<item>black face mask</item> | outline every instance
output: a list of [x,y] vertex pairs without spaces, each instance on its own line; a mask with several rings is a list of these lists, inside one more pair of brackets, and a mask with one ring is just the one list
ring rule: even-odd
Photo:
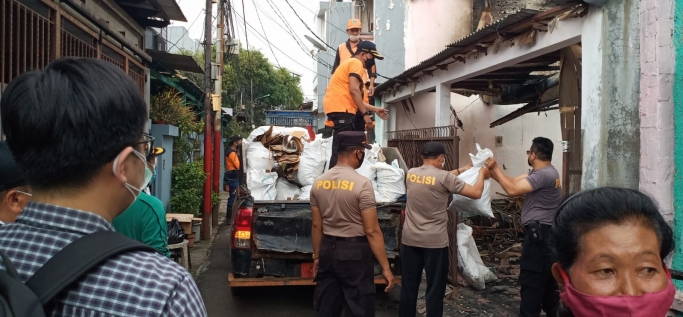
[[359,159],[358,154],[357,152],[356,155],[357,160],[358,158],[359,163],[359,167],[361,166],[364,160],[365,156],[365,151],[360,152],[362,153]]

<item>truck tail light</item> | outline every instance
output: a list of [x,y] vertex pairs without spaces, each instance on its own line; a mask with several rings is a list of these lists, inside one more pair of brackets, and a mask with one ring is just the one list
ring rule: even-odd
[[253,213],[253,207],[241,207],[238,212],[235,218],[232,231],[232,244],[233,248],[240,249],[248,249],[252,246],[250,245],[252,229]]

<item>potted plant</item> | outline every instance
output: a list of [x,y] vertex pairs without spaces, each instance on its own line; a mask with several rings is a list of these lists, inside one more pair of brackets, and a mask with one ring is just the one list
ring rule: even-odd
[[[203,165],[201,161],[177,164],[172,169],[172,182],[171,193],[170,210],[174,213],[180,213],[193,214],[195,218],[200,215],[202,200],[202,192],[203,186],[206,176],[203,170]],[[190,247],[194,245],[195,233],[187,233]]]

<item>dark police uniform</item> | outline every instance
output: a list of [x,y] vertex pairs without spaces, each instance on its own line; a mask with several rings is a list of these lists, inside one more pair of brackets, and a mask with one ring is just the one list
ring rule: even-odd
[[520,265],[521,270],[519,278],[521,289],[520,317],[539,316],[542,308],[549,317],[556,316],[559,299],[559,295],[557,285],[552,275],[551,270],[553,262],[547,242],[551,232],[552,223],[562,199],[562,192],[558,171],[551,165],[537,170],[532,170],[526,179],[534,190],[530,193],[526,194],[522,212],[522,220],[525,232]]
[[[356,316],[375,316],[374,256],[366,236],[361,216],[362,212],[376,208],[374,191],[370,181],[350,167],[344,166],[336,166],[317,178],[311,192],[311,205],[319,208],[323,221],[323,238],[320,246],[319,265],[315,281],[317,283],[314,295],[316,306],[316,316],[340,316],[343,308],[347,317]],[[347,144],[363,145],[365,138],[364,133],[354,133],[352,138],[346,133],[337,135],[341,149]]]

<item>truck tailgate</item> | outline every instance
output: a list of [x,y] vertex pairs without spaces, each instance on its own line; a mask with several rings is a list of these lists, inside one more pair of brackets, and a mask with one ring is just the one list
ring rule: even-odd
[[[255,202],[255,206],[259,206],[254,214],[253,229],[253,240],[258,250],[282,253],[297,253],[312,254],[311,228],[312,224],[310,207],[309,203],[281,202],[274,201],[270,202]],[[398,254],[401,204],[378,207],[378,220],[384,237],[388,258],[395,258]]]
[[270,251],[282,253],[313,253],[311,237],[311,231],[312,223],[310,205],[306,203],[276,202],[274,201],[264,205],[262,201],[254,204],[258,206],[254,215],[253,226],[253,240],[257,249],[264,251]]

